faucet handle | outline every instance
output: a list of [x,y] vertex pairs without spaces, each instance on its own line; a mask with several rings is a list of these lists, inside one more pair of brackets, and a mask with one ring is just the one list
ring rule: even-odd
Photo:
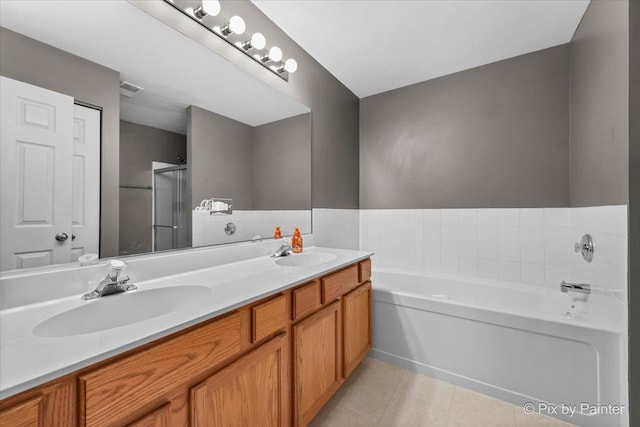
[[116,280],[122,271],[126,269],[127,265],[127,263],[123,261],[115,259],[109,262],[109,275],[112,279]]

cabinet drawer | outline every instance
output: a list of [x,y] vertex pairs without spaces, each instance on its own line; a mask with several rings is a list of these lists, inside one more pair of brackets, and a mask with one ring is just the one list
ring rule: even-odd
[[117,425],[131,419],[141,411],[160,399],[176,387],[216,366],[240,352],[242,325],[240,313],[234,313],[220,319],[114,362],[80,377],[79,384],[80,426]]
[[293,320],[299,319],[307,315],[312,313],[321,307],[322,304],[321,299],[321,293],[320,284],[318,280],[293,290],[292,294],[293,302]]
[[371,261],[372,260],[368,259],[363,261],[358,264],[359,280],[360,284],[370,280],[371,278]]
[[342,270],[322,278],[322,299],[323,303],[331,302],[341,296],[358,286],[358,265],[353,265]]
[[264,303],[252,307],[252,342],[254,343],[286,327],[288,318],[287,307],[287,300],[285,295],[281,295]]

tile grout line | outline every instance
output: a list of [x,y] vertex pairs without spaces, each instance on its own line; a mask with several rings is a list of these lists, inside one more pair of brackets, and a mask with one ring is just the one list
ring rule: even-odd
[[446,426],[448,427],[450,422],[451,417],[451,413],[453,405],[453,399],[455,391],[456,386],[453,386],[455,385],[449,383],[449,384],[451,388],[451,395],[449,405],[449,410],[447,416]]
[[[391,402],[395,396],[398,391],[398,389],[400,386],[401,381],[400,380],[396,386],[395,386],[394,390],[389,399],[383,410],[379,419],[376,424],[376,427],[383,427],[381,424],[385,414]],[[404,374],[407,375],[407,373]]]

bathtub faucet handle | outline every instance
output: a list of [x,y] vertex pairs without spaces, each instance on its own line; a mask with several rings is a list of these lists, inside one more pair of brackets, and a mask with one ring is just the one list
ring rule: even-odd
[[581,253],[583,257],[586,262],[590,262],[593,260],[594,252],[594,244],[592,236],[589,234],[585,234],[581,239],[581,241],[574,244],[574,249],[576,253]]

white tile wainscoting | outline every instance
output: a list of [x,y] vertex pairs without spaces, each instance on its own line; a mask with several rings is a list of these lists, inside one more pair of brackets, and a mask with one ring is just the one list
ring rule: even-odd
[[[313,234],[317,245],[336,248],[370,250],[376,253],[373,258],[374,265],[385,267],[398,267],[413,270],[459,274],[513,282],[521,282],[556,288],[562,280],[583,281],[609,290],[625,301],[627,297],[627,205],[573,208],[444,209],[313,209]],[[595,253],[592,263],[587,263],[572,248],[587,231],[594,237]],[[227,223],[224,216],[214,216],[218,220]]]
[[317,246],[320,246],[343,249],[350,249],[357,250],[359,247],[359,227],[360,215],[358,209],[337,209],[313,208],[313,232],[315,240]]
[[[279,225],[283,236],[292,236],[295,227],[299,227],[303,234],[311,233],[311,210],[234,210],[231,215],[211,215],[207,212],[198,212],[194,210],[192,214],[192,247],[252,240],[257,236],[264,238],[272,238],[274,234],[274,227]],[[224,230],[225,226],[230,222],[234,223],[237,231],[232,235],[227,235]]]
[[[376,209],[360,210],[360,249],[375,251],[374,265],[475,276],[512,282],[521,282],[557,288],[562,280],[583,280],[610,290],[626,300],[627,268],[627,205],[582,208],[462,209]],[[591,233],[595,243],[595,255],[592,263],[586,263],[572,247],[587,232]]]

